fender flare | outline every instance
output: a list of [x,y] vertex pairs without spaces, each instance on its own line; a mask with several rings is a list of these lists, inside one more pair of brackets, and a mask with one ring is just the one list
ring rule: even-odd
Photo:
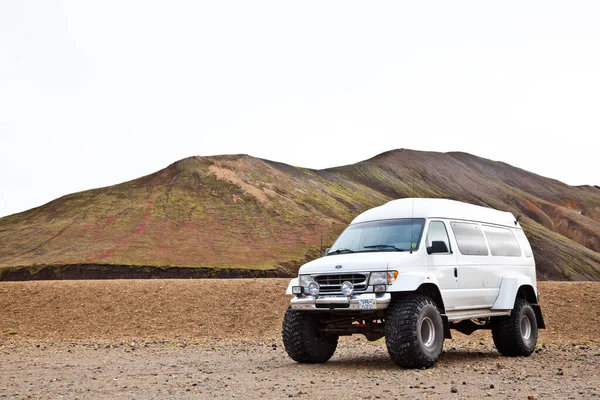
[[298,278],[293,278],[288,285],[287,289],[285,294],[288,295],[292,295],[292,287],[294,286],[298,286]]
[[513,275],[503,276],[499,289],[499,293],[492,307],[492,310],[513,310],[515,302],[519,289],[524,286],[530,286],[536,294],[534,282],[533,283],[531,278],[521,275],[511,276]]

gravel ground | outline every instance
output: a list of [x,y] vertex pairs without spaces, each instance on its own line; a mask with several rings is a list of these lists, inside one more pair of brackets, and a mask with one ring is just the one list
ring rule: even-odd
[[489,397],[523,399],[573,399],[600,398],[600,283],[541,282],[542,304],[548,329],[541,332],[536,352],[529,358],[502,358],[494,348],[490,333],[485,331],[466,336],[455,332],[453,340],[445,340],[443,356],[434,368],[427,370],[404,370],[395,366],[388,357],[384,341],[369,342],[359,337],[342,338],[335,355],[327,364],[303,365],[293,362],[285,353],[280,338],[281,320],[289,299],[282,294],[288,280],[272,279],[245,280],[10,282],[0,284],[0,398],[21,399],[133,399],[240,398],[372,399],[417,398],[450,399]]
[[0,398],[19,399],[102,399],[188,399],[207,398],[224,399],[285,398],[326,399],[346,398],[369,399],[456,399],[489,397],[515,399],[575,399],[600,398],[600,345],[548,345],[541,347],[530,358],[507,358],[499,356],[489,341],[466,342],[446,341],[446,349],[436,367],[428,370],[401,370],[389,360],[383,341],[372,343],[351,338],[342,341],[336,354],[328,363],[320,365],[299,365],[287,357],[279,340],[208,342],[52,343],[3,346],[0,350],[2,361],[0,369]]

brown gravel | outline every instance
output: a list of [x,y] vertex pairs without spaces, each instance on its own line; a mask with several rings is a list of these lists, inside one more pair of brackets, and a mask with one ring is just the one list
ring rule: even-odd
[[477,332],[469,337],[455,332],[455,338],[445,342],[443,355],[435,368],[428,370],[401,370],[388,359],[383,339],[372,344],[358,337],[343,338],[334,357],[325,365],[300,365],[289,359],[283,350],[279,336],[282,316],[289,300],[283,293],[287,284],[286,279],[250,279],[246,280],[44,281],[0,282],[0,398],[274,398],[299,397],[309,399],[342,398],[471,398],[492,397],[521,399],[572,398],[600,398],[600,283],[541,282],[542,306],[548,329],[541,332],[537,351],[530,358],[504,358],[494,350],[489,332]]
[[101,339],[116,340],[130,338],[148,338],[165,339],[186,338],[190,339],[207,338],[258,337],[275,335],[279,332],[282,316],[289,300],[284,294],[288,279],[249,279],[215,280],[111,280],[0,282],[0,304],[5,305],[0,312],[0,333],[24,339]]
[[[279,337],[282,317],[290,298],[284,294],[289,279],[261,279],[209,280],[111,280],[0,282],[0,341],[48,339],[57,340],[89,339],[120,340],[131,338],[152,339],[246,338]],[[540,342],[561,342],[600,341],[600,283],[588,282],[541,282],[539,286],[542,309],[549,329],[541,332]]]

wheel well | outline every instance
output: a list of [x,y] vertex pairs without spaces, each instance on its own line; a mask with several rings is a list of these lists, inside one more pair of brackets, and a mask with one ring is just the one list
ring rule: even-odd
[[444,327],[444,338],[448,339],[452,338],[449,325],[448,318],[445,314],[445,309],[439,288],[435,284],[431,283],[424,283],[419,286],[415,291],[405,292],[392,292],[392,299],[395,300],[412,293],[418,293],[426,296],[432,299],[435,304],[436,304],[441,315]]
[[532,307],[534,311],[538,328],[543,329],[546,327],[545,324],[540,306],[539,306],[537,297],[534,290],[532,286],[528,285],[522,285],[517,292],[516,298],[520,298],[526,300]]
[[431,283],[424,283],[418,288],[416,292],[427,296],[431,298],[435,302],[439,309],[441,314],[445,313],[445,309],[439,288],[435,284]]
[[522,285],[518,290],[516,297],[521,298],[525,300],[531,304],[537,304],[538,302],[535,292],[532,286],[528,285]]
[[439,288],[435,284],[431,283],[424,283],[419,286],[415,291],[409,292],[396,292],[392,293],[393,299],[401,297],[409,293],[418,293],[427,296],[433,300],[438,307],[441,314],[445,314],[445,309]]

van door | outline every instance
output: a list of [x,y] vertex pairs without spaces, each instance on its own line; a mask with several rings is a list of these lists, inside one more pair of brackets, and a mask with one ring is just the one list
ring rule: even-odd
[[456,254],[458,266],[459,287],[461,299],[460,309],[490,308],[493,304],[498,295],[499,287],[499,281],[490,251],[481,225],[475,222],[457,221],[451,221],[450,226],[458,247]]
[[450,310],[456,307],[459,294],[459,288],[457,274],[456,256],[453,251],[446,226],[443,220],[431,220],[428,226],[426,240],[426,248],[432,249],[434,242],[438,242],[436,246],[439,246],[439,242],[443,242],[447,251],[440,251],[440,247],[435,250],[439,251],[431,254],[427,254],[427,268],[429,275],[434,276],[438,283],[446,310]]

